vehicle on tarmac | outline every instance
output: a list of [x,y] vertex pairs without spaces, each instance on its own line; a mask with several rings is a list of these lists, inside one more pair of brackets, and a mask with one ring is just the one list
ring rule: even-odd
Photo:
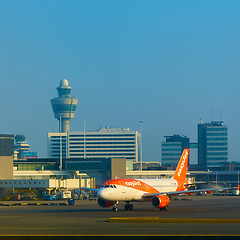
[[210,193],[213,191],[230,189],[234,188],[218,188],[208,189],[188,190],[188,187],[192,185],[187,181],[186,177],[188,162],[189,153],[189,149],[184,149],[173,177],[169,179],[114,179],[106,181],[101,187],[100,189],[88,188],[83,188],[81,189],[97,191],[98,193],[98,204],[102,207],[109,207],[113,206],[112,209],[114,211],[118,211],[117,204],[120,202],[126,202],[125,210],[132,210],[133,206],[130,202],[143,202],[147,201],[152,202],[153,207],[157,208],[161,210],[166,210],[170,202],[171,198],[177,195],[182,194],[192,195],[192,193],[202,192],[206,192]]
[[54,195],[45,195],[43,198],[43,200],[47,201],[51,200],[49,201],[56,200],[56,196]]

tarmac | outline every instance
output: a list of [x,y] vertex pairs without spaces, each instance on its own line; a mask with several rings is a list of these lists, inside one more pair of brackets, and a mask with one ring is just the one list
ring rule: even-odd
[[139,239],[161,236],[176,237],[198,236],[199,237],[232,237],[240,236],[240,196],[210,196],[182,196],[170,203],[168,211],[161,211],[152,207],[151,202],[143,203],[133,203],[134,207],[133,211],[124,211],[124,203],[119,203],[119,212],[112,212],[111,208],[100,208],[95,200],[79,200],[75,201],[75,205],[65,205],[68,201],[44,202],[3,202],[0,205],[0,236],[45,236],[88,237],[103,236],[107,237],[116,236],[133,236]]

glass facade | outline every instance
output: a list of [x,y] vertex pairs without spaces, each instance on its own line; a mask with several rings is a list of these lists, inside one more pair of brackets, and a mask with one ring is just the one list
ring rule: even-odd
[[12,156],[14,152],[14,135],[4,134],[0,134],[0,156]]
[[227,126],[223,125],[223,121],[217,121],[219,122],[203,123],[198,124],[198,146],[199,144],[198,153],[198,157],[199,165],[200,165],[206,169],[213,170],[222,170],[226,168],[226,166],[228,159],[228,130]]
[[187,136],[174,135],[172,136],[165,136],[166,140],[165,142],[162,142],[162,166],[166,166],[177,165],[181,156],[182,152],[184,148],[189,148],[189,138],[185,137]]
[[[131,131],[128,129],[102,129],[98,131],[78,132],[70,132],[61,134],[62,149],[62,158],[85,158],[92,157],[90,158],[109,157],[109,158],[116,157],[125,157],[127,160],[138,161],[138,143],[139,135],[137,131]],[[60,133],[48,133],[48,156],[52,158],[60,158]]]

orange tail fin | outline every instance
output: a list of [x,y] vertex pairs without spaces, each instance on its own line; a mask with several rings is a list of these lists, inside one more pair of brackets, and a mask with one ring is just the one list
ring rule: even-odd
[[186,175],[188,163],[189,149],[184,149],[184,150],[181,157],[177,167],[174,175],[173,178],[177,180],[184,180],[186,179]]

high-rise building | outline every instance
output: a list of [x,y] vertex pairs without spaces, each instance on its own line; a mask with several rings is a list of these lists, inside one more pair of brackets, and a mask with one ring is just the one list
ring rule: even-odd
[[13,177],[13,163],[14,145],[14,135],[8,134],[0,134],[0,179],[12,179]]
[[15,135],[15,139],[14,152],[17,157],[14,157],[14,159],[23,159],[23,153],[25,152],[29,152],[30,148],[30,146],[26,140],[25,136],[23,135]]
[[228,159],[228,129],[226,125],[223,125],[223,121],[213,121],[210,123],[202,123],[202,122],[198,124],[198,165],[204,169],[215,170],[225,170]]
[[187,148],[189,148],[189,138],[185,137],[187,136],[174,135],[172,136],[165,136],[166,140],[167,141],[162,142],[162,166],[173,166],[177,165],[184,149]]
[[70,94],[72,88],[68,86],[68,82],[65,78],[60,81],[60,85],[61,86],[57,87],[58,94],[59,96],[51,100],[52,108],[56,119],[59,120],[59,132],[65,133],[69,131],[70,127],[69,126],[69,122],[74,116],[78,100],[70,95]]
[[0,156],[13,156],[14,152],[14,135],[8,134],[0,134]]
[[74,132],[60,133],[48,133],[48,158],[60,158],[60,147],[62,144],[62,158],[103,158],[126,158],[126,160],[138,161],[138,145],[139,133],[136,131],[131,131],[128,128],[124,129],[105,128],[107,129],[101,129],[97,131]]
[[14,155],[14,160],[21,159],[30,159],[28,158],[34,159],[38,158],[37,152],[31,152],[30,150],[30,146],[28,142],[26,141],[26,137],[23,135],[15,135]]

